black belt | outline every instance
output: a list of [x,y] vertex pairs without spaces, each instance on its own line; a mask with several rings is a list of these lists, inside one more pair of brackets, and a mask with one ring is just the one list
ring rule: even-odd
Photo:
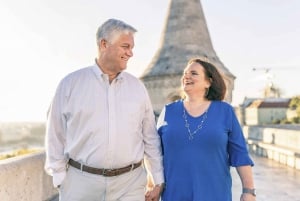
[[134,164],[129,165],[125,167],[114,169],[106,169],[90,167],[82,164],[78,162],[73,160],[74,159],[69,159],[69,160],[68,164],[82,171],[83,171],[94,174],[102,175],[108,177],[117,176],[126,173],[135,169],[142,165],[142,161],[139,162]]

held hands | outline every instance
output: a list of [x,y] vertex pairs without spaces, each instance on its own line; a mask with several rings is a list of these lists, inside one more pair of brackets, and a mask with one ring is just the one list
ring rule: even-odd
[[162,193],[164,186],[164,184],[159,184],[161,185],[157,185],[152,188],[153,189],[148,189],[145,195],[145,201],[159,201],[161,193]]

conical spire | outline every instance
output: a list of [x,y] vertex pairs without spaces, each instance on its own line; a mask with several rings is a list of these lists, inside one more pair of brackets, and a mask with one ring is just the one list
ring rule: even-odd
[[[217,56],[213,48],[200,0],[170,0],[168,13],[166,18],[165,25],[162,35],[160,46],[150,64],[144,72],[141,77],[145,84],[148,90],[156,111],[159,111],[163,105],[167,102],[167,98],[171,96],[180,86],[180,78],[188,60],[194,57],[204,58],[215,65],[224,76],[227,86],[227,100],[231,102],[231,91],[233,88],[233,83],[234,77],[222,63]],[[167,86],[158,86],[164,83],[169,79],[173,81]]]

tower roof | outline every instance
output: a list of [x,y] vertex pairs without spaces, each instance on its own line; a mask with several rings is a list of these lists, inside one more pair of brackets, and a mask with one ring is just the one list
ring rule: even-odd
[[160,46],[152,60],[142,75],[141,80],[148,77],[181,74],[188,60],[194,57],[206,58],[210,62],[214,64],[221,72],[229,77],[235,78],[222,63],[217,56],[213,48],[200,0],[170,0],[168,13],[166,19],[164,29],[162,33]]

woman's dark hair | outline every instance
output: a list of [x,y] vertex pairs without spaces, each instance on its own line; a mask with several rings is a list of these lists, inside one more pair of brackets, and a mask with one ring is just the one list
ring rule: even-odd
[[198,63],[202,66],[203,66],[205,73],[207,79],[210,80],[211,85],[210,88],[206,89],[208,90],[206,95],[205,97],[209,100],[223,100],[225,96],[226,90],[226,86],[224,80],[222,76],[214,65],[208,62],[204,61],[199,58],[194,58],[190,60],[189,59],[188,65],[192,63]]

